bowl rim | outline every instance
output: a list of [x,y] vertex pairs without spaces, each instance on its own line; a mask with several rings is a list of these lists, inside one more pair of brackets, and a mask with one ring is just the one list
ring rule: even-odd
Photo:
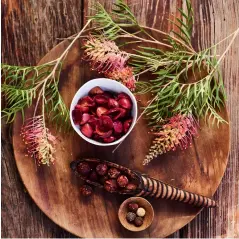
[[[134,197],[130,197],[123,201],[120,206],[118,212],[118,217],[120,222],[123,227],[130,231],[137,232],[145,230],[152,224],[154,217],[154,209],[151,203],[146,199],[142,197],[137,197],[138,196]],[[121,213],[123,209],[130,201],[134,201],[135,200],[140,201],[140,200],[145,202],[149,207],[151,211],[152,215],[152,216],[147,226],[145,227],[136,227],[130,228],[125,225],[122,220],[122,215]],[[129,225],[131,225],[130,223]]]
[[[130,134],[134,127],[136,123],[138,111],[138,108],[136,99],[132,92],[124,85],[123,84],[111,79],[107,78],[95,78],[93,79],[92,79],[83,84],[77,91],[72,99],[70,107],[70,118],[71,124],[76,133],[82,138],[86,141],[94,145],[101,146],[110,146],[118,144],[121,142]],[[104,82],[108,82],[108,83],[117,85],[125,90],[130,97],[132,101],[132,103],[135,108],[135,116],[133,117],[133,121],[127,133],[117,140],[110,143],[102,143],[95,140],[89,138],[84,135],[81,132],[80,128],[77,127],[74,123],[72,116],[72,111],[73,111],[76,104],[73,103],[77,100],[79,100],[79,97],[77,97],[84,87],[86,87],[87,84],[92,84],[92,82],[97,81],[98,81],[101,80],[101,84],[104,80]],[[98,86],[101,87],[105,87],[103,86]],[[95,88],[97,85],[96,83]],[[89,93],[85,94],[88,95],[88,94]]]

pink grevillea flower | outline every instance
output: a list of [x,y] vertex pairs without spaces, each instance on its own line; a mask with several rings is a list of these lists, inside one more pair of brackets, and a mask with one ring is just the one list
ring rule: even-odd
[[122,83],[123,84],[132,91],[136,90],[135,89],[135,78],[133,74],[133,70],[132,67],[127,66],[120,69],[116,69],[110,72],[108,72],[104,75],[107,75],[105,76],[111,79],[116,80]]
[[54,144],[54,143],[56,139],[49,131],[49,129],[45,127],[45,123],[42,116],[37,116],[27,120],[25,124],[22,126],[21,133],[22,138],[26,145],[27,151],[29,156],[36,160],[37,165],[43,164],[47,164],[48,166],[55,161],[55,159],[53,155],[55,151]]
[[90,36],[85,40],[84,44],[85,48],[84,59],[90,62],[91,66],[93,70],[96,70],[101,73],[105,73],[119,69],[122,69],[125,65],[129,57],[127,52],[123,51],[120,50],[117,45],[113,41],[109,41],[103,38],[96,38],[92,36]]
[[182,149],[186,149],[191,144],[193,136],[197,134],[197,126],[198,126],[193,116],[191,115],[184,115],[178,114],[178,115],[171,117],[168,122],[164,125],[162,127],[160,131],[158,132],[153,132],[151,133],[157,136],[153,141],[153,142],[149,150],[149,152],[146,156],[143,162],[143,165],[146,165],[157,156],[172,150],[173,151],[175,151],[178,146]]

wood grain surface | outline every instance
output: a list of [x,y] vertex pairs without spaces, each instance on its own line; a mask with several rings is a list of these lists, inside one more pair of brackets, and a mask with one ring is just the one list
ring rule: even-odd
[[[69,7],[79,5],[78,1],[56,1],[41,1],[21,2],[20,1],[2,1],[3,37],[2,47],[3,51],[2,53],[3,61],[12,64],[34,64],[55,44],[53,36],[59,37],[66,36],[77,31],[81,28],[82,16],[82,9],[87,16],[87,3],[81,4],[80,9]],[[237,43],[229,53],[222,67],[228,94],[228,104],[232,126],[232,140],[230,158],[228,167],[222,183],[215,196],[219,201],[219,208],[214,211],[205,210],[191,223],[183,229],[171,236],[174,237],[219,237],[224,236],[236,237],[238,232],[238,164],[237,160],[238,156],[238,84],[236,80],[238,73],[238,38]],[[20,181],[12,154],[11,138],[11,134],[7,126],[3,126],[3,137],[2,152],[3,156],[2,171],[2,237],[71,237],[71,235],[56,226],[45,217],[24,192],[23,187]],[[220,40],[233,31],[238,27],[238,6],[235,1],[229,1],[225,2],[217,0],[217,1],[195,1],[194,5],[196,21],[193,41],[194,46],[202,48]],[[141,22],[150,26],[154,25],[160,28],[164,28],[166,23],[165,19],[176,9],[175,1],[168,1],[133,1],[134,6],[134,10]],[[223,44],[218,52],[222,53],[227,44]],[[33,22],[34,16],[39,16],[39,22]],[[107,1],[108,7],[110,7],[110,1]],[[89,6],[92,2],[87,2]]]

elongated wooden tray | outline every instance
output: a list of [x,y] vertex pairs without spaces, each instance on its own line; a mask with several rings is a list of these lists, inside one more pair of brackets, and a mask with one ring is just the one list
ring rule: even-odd
[[[23,182],[31,197],[43,212],[56,223],[65,229],[80,237],[165,237],[187,224],[199,213],[201,209],[175,202],[162,199],[150,199],[155,211],[155,218],[152,225],[146,231],[134,233],[128,231],[121,226],[117,214],[120,205],[127,196],[113,195],[97,188],[93,197],[89,199],[81,198],[79,188],[82,182],[72,174],[69,163],[79,157],[95,157],[114,162],[147,174],[154,178],[195,193],[210,197],[212,197],[221,181],[227,164],[229,148],[229,126],[225,123],[218,128],[216,125],[209,127],[202,122],[200,124],[201,128],[197,137],[190,148],[184,151],[179,150],[160,156],[158,160],[154,160],[149,166],[143,166],[142,161],[147,151],[152,139],[147,132],[146,120],[141,119],[129,136],[114,154],[112,154],[113,147],[99,147],[91,145],[74,133],[67,135],[62,135],[52,130],[54,134],[58,136],[56,162],[54,166],[36,168],[34,161],[26,156],[25,148],[20,135],[20,130],[22,123],[21,116],[18,115],[14,125],[14,133],[13,138],[14,150],[17,166]],[[90,70],[89,65],[81,60],[80,40],[73,47],[66,58],[61,75],[60,90],[68,107],[75,93],[83,83],[98,76]],[[70,42],[66,41],[53,48],[39,63],[43,63],[57,58]],[[226,119],[228,119],[226,108],[220,114]],[[26,117],[32,116],[32,108],[26,111]],[[145,99],[141,97],[142,103],[145,103]]]

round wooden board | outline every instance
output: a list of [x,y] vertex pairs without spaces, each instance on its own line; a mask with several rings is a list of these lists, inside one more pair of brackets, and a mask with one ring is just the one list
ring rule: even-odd
[[[142,161],[150,145],[152,139],[149,135],[145,120],[141,119],[128,137],[116,152],[112,154],[113,147],[99,147],[91,145],[83,140],[75,133],[68,135],[55,132],[53,127],[51,131],[58,137],[55,165],[50,167],[44,166],[36,168],[34,161],[26,156],[25,146],[20,136],[20,129],[22,125],[21,114],[15,119],[13,140],[16,163],[24,185],[35,202],[44,213],[57,224],[72,233],[80,237],[166,237],[188,223],[199,213],[201,209],[175,202],[158,199],[150,199],[155,211],[155,216],[152,226],[142,232],[130,232],[123,228],[118,219],[118,210],[120,205],[126,197],[119,195],[114,195],[99,189],[95,189],[95,194],[87,199],[80,197],[79,188],[82,182],[72,174],[69,165],[71,161],[79,157],[96,157],[118,163],[184,189],[210,197],[214,194],[221,180],[227,165],[229,146],[229,128],[228,124],[223,124],[218,128],[216,124],[209,127],[200,121],[199,135],[193,142],[191,147],[183,151],[179,149],[161,156],[148,166],[143,166]],[[90,70],[89,65],[81,60],[82,54],[80,47],[80,40],[71,49],[63,66],[60,83],[60,90],[68,107],[75,93],[84,82],[99,76]],[[68,45],[69,41],[64,41],[53,49],[39,63],[45,63],[58,57]],[[31,117],[33,109],[28,109],[25,117]],[[228,119],[226,108],[220,114],[226,119]],[[143,105],[146,99],[141,99]]]

